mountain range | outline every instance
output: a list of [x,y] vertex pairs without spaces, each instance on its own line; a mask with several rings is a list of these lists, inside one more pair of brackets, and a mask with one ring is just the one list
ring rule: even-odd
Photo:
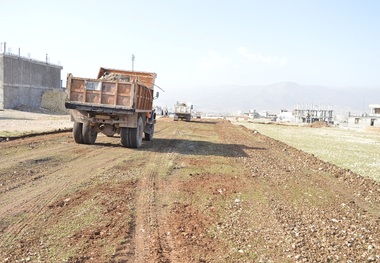
[[369,112],[368,104],[380,104],[380,87],[329,87],[323,86],[303,85],[292,82],[282,82],[268,85],[249,85],[245,86],[237,85],[205,86],[191,88],[181,91],[181,97],[188,101],[192,102],[195,111],[210,112],[219,112],[226,113],[239,111],[246,112],[249,110],[263,111],[265,110],[275,114],[281,110],[286,110],[290,111],[296,108],[303,109],[308,108],[331,109],[345,115],[349,112],[353,114],[361,114],[365,112]]

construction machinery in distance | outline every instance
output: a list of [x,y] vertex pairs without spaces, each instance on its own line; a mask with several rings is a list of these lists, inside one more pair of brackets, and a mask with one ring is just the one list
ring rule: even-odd
[[188,103],[182,102],[178,102],[177,100],[177,102],[174,106],[174,121],[178,121],[178,119],[185,120],[188,122],[191,121],[193,106],[191,103],[187,102]]

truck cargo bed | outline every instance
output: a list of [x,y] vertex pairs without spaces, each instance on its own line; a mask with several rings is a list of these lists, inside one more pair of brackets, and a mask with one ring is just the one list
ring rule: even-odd
[[[90,111],[96,111],[101,112],[102,110],[118,112],[138,112],[149,111],[152,109],[153,97],[153,86],[155,74],[152,77],[152,73],[140,73],[141,76],[123,75],[118,72],[116,76],[120,76],[117,78],[110,78],[110,72],[107,72],[107,76],[104,76],[98,79],[77,78],[69,74],[67,80],[67,90],[68,96],[65,104],[66,108]],[[144,78],[144,84],[139,80]],[[106,69],[100,68],[104,71]],[[151,87],[145,86],[150,85]]]
[[74,77],[71,73],[67,77],[67,96],[65,102],[65,107],[70,110],[70,116],[73,123],[73,137],[75,142],[81,144],[94,144],[96,140],[98,133],[102,133],[109,137],[119,134],[121,146],[131,148],[138,148],[142,145],[143,137],[147,141],[151,141],[153,137],[156,114],[153,106],[155,73],[100,68],[99,74],[97,79]]

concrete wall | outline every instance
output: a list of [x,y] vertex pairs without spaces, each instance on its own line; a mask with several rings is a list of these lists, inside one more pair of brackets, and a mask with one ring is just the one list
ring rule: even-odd
[[347,127],[352,128],[363,128],[372,126],[375,127],[380,127],[380,117],[366,116],[352,116],[348,117]]
[[0,54],[0,109],[3,109],[4,107],[4,99],[3,101],[4,95],[4,86],[3,88],[4,80],[4,75],[3,58],[3,54]]
[[53,89],[61,89],[61,73],[62,67],[9,54],[0,54],[0,108],[9,109],[13,109],[21,106],[28,108],[40,108],[43,95],[46,91]]

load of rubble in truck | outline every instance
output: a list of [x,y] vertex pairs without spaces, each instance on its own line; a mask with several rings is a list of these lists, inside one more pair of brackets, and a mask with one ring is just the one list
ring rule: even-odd
[[154,127],[156,120],[156,114],[153,108],[153,100],[159,96],[158,92],[154,96],[154,85],[156,73],[100,68],[97,79],[81,78],[68,74],[67,79],[67,95],[65,107],[70,110],[71,120],[74,122],[73,127],[73,134],[75,142],[82,144],[92,144],[96,142],[97,134],[100,132],[111,138],[115,134],[120,134],[120,138],[122,146],[130,148],[139,148],[142,144],[143,137],[148,141],[153,140]]
[[176,101],[178,102],[174,105],[174,120],[177,121],[178,121],[178,119],[186,120],[188,122],[191,120],[192,114],[193,105],[189,102],[185,103],[186,102],[180,102]]

